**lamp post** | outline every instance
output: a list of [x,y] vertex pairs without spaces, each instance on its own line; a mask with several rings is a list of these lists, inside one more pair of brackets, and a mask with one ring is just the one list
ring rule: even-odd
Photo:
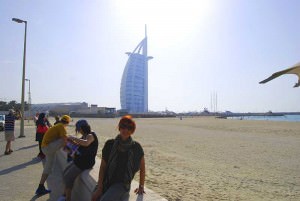
[[24,88],[25,82],[25,70],[26,52],[26,43],[27,25],[27,21],[22,20],[17,18],[12,18],[12,21],[19,23],[25,23],[25,27],[24,42],[23,62],[23,66],[22,81],[22,86],[21,103],[21,116],[20,133],[19,138],[24,137],[25,137],[24,132],[24,107],[25,105],[24,100],[24,96],[25,86]]
[[31,118],[31,98],[30,83],[30,79],[26,79],[24,80],[29,82],[28,100],[28,124]]

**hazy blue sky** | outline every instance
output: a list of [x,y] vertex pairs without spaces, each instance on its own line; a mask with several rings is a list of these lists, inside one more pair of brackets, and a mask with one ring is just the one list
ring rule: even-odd
[[[144,37],[144,25],[147,24],[148,32],[148,54],[155,58],[149,61],[149,109],[156,111],[169,110],[177,112],[188,111],[202,111],[204,107],[211,109],[211,94],[218,93],[218,111],[230,110],[235,112],[300,111],[300,88],[292,88],[297,81],[296,75],[284,75],[263,85],[257,83],[275,72],[291,66],[300,61],[300,0],[145,0],[91,0],[87,1],[71,0],[54,0],[50,1],[32,0],[0,0],[0,99],[5,101],[14,100],[20,102],[24,32],[24,24],[19,24],[12,21],[13,17],[28,20],[26,76],[31,82],[32,103],[77,102],[82,101],[103,106],[120,108],[120,85],[122,73],[128,57],[125,52],[132,51]],[[27,101],[28,82],[26,82],[26,99]]]

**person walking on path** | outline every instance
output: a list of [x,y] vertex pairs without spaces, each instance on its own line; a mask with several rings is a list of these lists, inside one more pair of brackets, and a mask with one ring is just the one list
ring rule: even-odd
[[39,152],[38,157],[42,159],[46,158],[45,157],[45,155],[42,151],[41,146],[44,135],[48,129],[51,125],[46,117],[45,113],[40,113],[36,122],[36,128],[37,126],[36,133],[36,141],[38,141],[39,147]]
[[134,132],[136,128],[136,124],[135,123],[130,116],[123,116],[119,122],[118,127],[120,133],[115,139],[107,140],[102,150],[102,158],[99,173],[98,183],[95,191],[92,196],[92,201],[113,201],[122,200],[125,198],[129,198],[129,193],[132,179],[133,179],[136,172],[139,171],[140,175],[139,180],[139,187],[135,189],[135,193],[140,194],[144,194],[145,170],[145,165],[144,152],[142,146],[137,142],[133,140],[131,136]]
[[79,146],[77,150],[76,150],[74,154],[74,158],[70,165],[64,170],[63,177],[63,181],[65,186],[64,195],[57,200],[62,201],[72,201],[71,197],[73,185],[75,180],[79,174],[81,174],[84,170],[89,169],[93,167],[95,163],[95,158],[97,153],[98,147],[98,139],[95,133],[92,131],[90,126],[86,120],[82,119],[77,121],[75,125],[76,126],[75,130],[76,132],[82,134],[81,138],[70,136],[68,138],[68,142]]
[[16,140],[15,139],[14,126],[15,128],[15,118],[16,120],[15,114],[13,109],[10,109],[8,114],[6,115],[5,116],[5,127],[4,125],[5,135],[6,145],[4,154],[7,155],[11,154],[13,152],[12,147],[12,141]]
[[43,195],[51,192],[51,190],[47,190],[44,185],[44,184],[52,170],[54,162],[56,151],[57,151],[61,148],[66,145],[67,139],[67,134],[66,127],[69,123],[71,121],[71,117],[67,115],[63,115],[61,119],[61,123],[59,123],[56,125],[48,129],[46,133],[44,135],[41,146],[42,150],[46,157],[46,161],[44,167],[43,173],[42,173],[39,185],[35,193],[37,195]]

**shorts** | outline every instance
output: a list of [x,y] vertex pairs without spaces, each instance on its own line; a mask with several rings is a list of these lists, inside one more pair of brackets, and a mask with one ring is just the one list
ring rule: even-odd
[[64,140],[62,139],[58,139],[48,144],[47,146],[43,147],[42,146],[42,151],[46,156],[46,161],[44,167],[43,174],[50,174],[52,170],[53,167],[56,154],[56,153],[59,149],[63,147],[64,143]]
[[15,140],[15,136],[14,131],[5,131],[5,140],[8,141],[14,141]]
[[71,189],[73,188],[73,185],[77,176],[81,174],[83,171],[72,162],[68,167],[66,167],[63,173],[63,180],[66,188]]

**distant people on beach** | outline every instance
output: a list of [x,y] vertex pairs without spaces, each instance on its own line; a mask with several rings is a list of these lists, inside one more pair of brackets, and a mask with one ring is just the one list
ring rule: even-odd
[[145,170],[145,165],[144,152],[142,146],[138,142],[133,140],[131,136],[132,136],[136,129],[136,125],[131,116],[125,116],[120,119],[118,126],[119,133],[115,139],[111,139],[106,142],[102,150],[102,158],[99,173],[98,183],[92,196],[92,201],[97,201],[120,200],[129,198],[129,193],[131,186],[132,179],[133,179],[136,172],[139,171],[139,187],[134,190],[135,194],[144,194]]
[[15,134],[14,130],[15,126],[15,120],[16,118],[15,113],[13,109],[10,109],[8,114],[6,115],[5,116],[5,124],[4,128],[5,134],[6,145],[4,154],[7,155],[11,154],[13,152],[12,147],[12,141],[16,140],[15,139]]
[[55,119],[54,125],[58,124],[60,121],[60,117],[61,116],[57,115],[56,114]]
[[36,121],[36,139],[34,140],[38,141],[39,149],[38,157],[42,159],[46,158],[45,157],[45,155],[42,151],[41,146],[44,135],[48,129],[48,128],[52,126],[46,117],[46,114],[44,113],[40,113],[37,120]]
[[44,185],[44,184],[52,170],[56,153],[59,149],[65,146],[67,142],[67,135],[66,126],[70,123],[71,119],[71,117],[67,115],[63,115],[61,119],[61,122],[52,127],[50,127],[44,135],[41,146],[42,150],[46,157],[46,161],[44,167],[43,173],[42,173],[39,185],[36,191],[36,195],[43,195],[51,192],[51,190],[46,189]]
[[[90,126],[86,120],[82,119],[77,121],[75,125],[75,129],[76,133],[80,133],[83,137],[79,138],[72,136],[68,136],[68,142],[76,146],[69,145],[70,151],[74,153],[72,154],[74,158],[70,165],[64,170],[63,177],[63,181],[65,186],[64,195],[57,199],[61,201],[67,200],[65,201],[72,201],[71,197],[73,185],[75,180],[79,174],[81,174],[84,170],[89,169],[93,167],[95,163],[95,158],[97,153],[98,147],[98,139],[95,133],[92,131]],[[78,146],[78,148],[75,147]]]

